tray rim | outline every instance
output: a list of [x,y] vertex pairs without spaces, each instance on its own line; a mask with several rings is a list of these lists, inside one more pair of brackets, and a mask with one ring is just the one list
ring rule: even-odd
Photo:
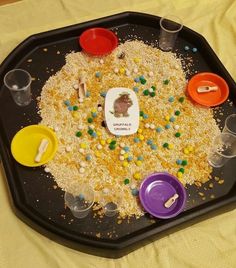
[[[35,215],[25,206],[21,203],[22,199],[14,188],[14,176],[12,171],[14,171],[14,165],[5,147],[8,142],[6,137],[0,133],[2,139],[0,139],[0,151],[10,194],[12,206],[15,210],[15,214],[23,221],[44,235],[48,233],[56,240],[65,240],[63,244],[67,244],[71,247],[70,242],[77,243],[90,247],[101,248],[107,250],[116,251],[123,250],[136,243],[169,229],[182,223],[190,220],[226,205],[236,201],[236,195],[223,200],[216,200],[208,207],[187,214],[183,212],[180,216],[167,222],[161,226],[155,227],[150,230],[127,239],[123,241],[115,240],[111,242],[106,242],[79,236],[74,236],[67,232],[56,226],[52,226],[52,224]],[[94,25],[103,25],[117,19],[123,21],[127,20],[134,18],[146,18],[146,19],[158,21],[160,17],[144,13],[128,11],[100,18],[93,20],[72,25],[44,32],[31,35],[23,41],[5,58],[0,67],[0,77],[10,69],[14,65],[13,63],[22,54],[24,55],[28,48],[36,44],[40,45],[42,41],[49,37],[58,36],[63,33],[69,34],[72,32],[76,31],[78,37],[78,30],[84,31],[83,30]],[[201,35],[190,29],[184,26],[182,31],[188,31],[196,38],[201,39],[202,43],[208,50],[217,63],[219,70],[225,75],[224,78],[228,80],[233,87],[231,90],[236,90],[236,85],[233,79],[210,46],[206,39]],[[1,118],[0,120],[0,125],[2,125]]]

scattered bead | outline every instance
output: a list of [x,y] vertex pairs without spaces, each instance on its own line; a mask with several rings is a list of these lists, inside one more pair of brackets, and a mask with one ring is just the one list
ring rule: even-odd
[[73,111],[73,106],[68,106],[68,110],[71,111]]
[[101,150],[102,149],[102,145],[100,144],[98,144],[97,147],[98,150]]
[[138,129],[137,133],[138,132],[140,134],[144,131],[142,129]]
[[76,136],[79,137],[83,136],[82,135],[82,133],[83,132],[80,131],[76,132]]
[[143,91],[143,95],[146,96],[150,95],[149,94],[149,90],[147,89]]
[[90,97],[91,94],[88,90],[85,95],[86,97]]
[[192,47],[192,52],[195,53],[199,50],[195,47],[193,49]]
[[143,116],[144,119],[147,119],[148,117],[147,113],[146,115],[145,113]]
[[153,129],[155,129],[155,125],[154,124],[150,124],[150,128]]
[[83,98],[79,98],[79,102],[82,103],[83,103],[84,99],[83,101]]
[[148,139],[146,143],[148,144],[146,145],[152,145],[153,143],[154,142],[150,139]]
[[139,78],[142,85],[146,84],[146,79],[142,76],[139,77]]
[[175,121],[175,117],[171,116],[173,117],[170,117],[170,120],[168,121],[173,122]]
[[80,193],[78,196],[81,201],[85,199],[83,194]]
[[140,62],[140,59],[139,58],[135,58],[133,59],[136,64]]
[[139,89],[138,87],[134,87],[133,89],[136,93],[140,90]]
[[121,155],[124,155],[126,153],[125,150],[122,149],[120,152]]
[[135,77],[137,78],[134,78],[134,81],[138,83],[139,81],[140,83],[140,81],[139,77]]
[[177,158],[176,162],[179,166],[180,165],[182,164],[182,160],[178,159]]
[[142,141],[144,140],[144,136],[141,134],[137,137]]
[[134,68],[133,71],[134,73],[138,73],[138,69],[136,68]]
[[122,155],[120,155],[119,158],[121,161],[124,161],[125,157]]
[[131,184],[130,187],[131,190],[136,188],[136,185],[135,184]]
[[183,166],[186,166],[188,164],[187,161],[188,160],[183,160],[182,163]]
[[140,111],[140,115],[141,117],[144,116],[144,112],[142,111]]
[[128,146],[124,146],[123,149],[125,152],[129,152],[129,150],[130,150]]
[[168,85],[170,81],[167,79],[163,81],[164,86],[165,85]]
[[168,100],[170,102],[174,102],[174,97],[172,96],[170,96]]
[[101,63],[99,64],[102,64],[104,63],[104,60],[102,59],[101,58],[99,62]]
[[184,101],[184,97],[181,97],[177,100],[181,103],[185,102]]
[[125,69],[124,68],[120,68],[119,71],[120,74],[124,74],[125,73]]
[[180,111],[178,109],[176,112],[175,110],[175,115],[178,116],[180,115]]
[[126,161],[125,161],[122,163],[123,167],[128,167],[129,165],[130,164]]
[[117,73],[119,72],[119,69],[118,68],[114,68],[114,72]]
[[148,74],[151,78],[154,74],[151,70]]
[[104,188],[103,191],[104,194],[108,194],[109,193],[109,189],[108,188]]
[[127,177],[125,180],[124,178],[124,184],[126,185],[130,183],[130,181]]
[[106,92],[101,92],[100,95],[102,97],[106,97]]
[[81,163],[80,161],[80,166],[82,167],[86,167],[86,163],[82,161]]
[[181,133],[180,132],[176,132],[175,135],[175,137],[180,137],[181,135]]
[[156,87],[155,86],[152,86],[150,87],[154,90],[152,91],[156,91]]
[[188,147],[189,152],[193,152],[193,150],[194,150],[192,146],[188,146],[187,149]]
[[55,126],[54,129],[55,132],[58,132],[59,131],[59,127]]
[[168,148],[169,144],[168,143],[164,143],[163,146],[164,148]]
[[73,105],[73,110],[76,111],[78,110],[78,106],[76,104],[74,107]]
[[166,124],[165,127],[165,129],[170,129],[171,128],[170,124]]
[[133,178],[137,180],[141,179],[141,174],[137,172],[135,173],[134,173],[133,177],[135,177]]
[[183,173],[183,175],[185,171],[184,168],[181,168],[177,171]]
[[133,157],[132,156],[128,156],[127,161],[129,162],[133,160]]
[[138,143],[140,141],[139,138],[135,137],[134,140],[135,143]]
[[121,142],[119,146],[122,148],[126,147],[125,146],[125,145],[122,141],[122,144]]
[[84,143],[81,143],[80,146],[80,148],[86,149],[87,147],[88,146]]
[[168,149],[173,149],[174,147],[174,145],[173,144],[169,144],[168,147]]
[[148,89],[150,93],[154,92],[153,88],[152,87]]
[[109,144],[109,148],[110,150],[114,150],[116,147],[116,145],[114,144]]
[[137,166],[141,166],[142,165],[142,161],[138,161],[140,160],[136,161],[135,163]]
[[189,150],[186,148],[184,148],[184,154],[188,155],[189,154]]
[[79,170],[79,174],[80,172],[81,174],[85,172],[85,170],[82,166]]
[[44,170],[46,173],[50,172],[50,169],[47,167],[45,167]]
[[90,155],[86,155],[85,159],[88,161],[91,161],[92,160],[92,156]]
[[168,121],[169,121],[170,117],[171,116],[165,116],[165,120]]
[[146,123],[145,126],[145,128],[150,128],[150,124],[148,123]]
[[102,77],[101,76],[101,71],[100,73],[99,71],[95,73],[95,76],[98,78]]
[[151,148],[152,150],[156,150],[157,149],[157,145],[153,144],[152,143]]
[[185,51],[188,51],[190,49],[189,46],[186,45],[184,48]]
[[156,93],[155,92],[151,92],[150,95],[151,97],[155,97],[156,95]]
[[66,146],[65,150],[67,151],[65,152],[71,152],[72,150],[73,149],[69,146]]
[[133,196],[138,196],[139,192],[138,189],[132,189],[131,191]]
[[159,134],[162,130],[162,128],[161,127],[157,127],[156,130]]
[[174,128],[176,130],[177,130],[181,127],[179,125],[175,125]]
[[93,118],[97,117],[97,113],[95,112],[91,113],[91,114]]
[[83,148],[79,148],[79,152],[82,153],[84,153],[84,149]]
[[181,172],[177,172],[177,176],[180,180],[183,176],[183,173]]
[[94,129],[89,128],[91,129],[88,129],[87,133],[90,135],[92,135],[94,131],[92,130]]
[[125,72],[126,76],[130,76],[130,74],[131,74],[129,70],[126,70]]
[[105,145],[106,141],[104,140],[100,140],[100,144],[103,145]]
[[64,103],[66,106],[70,106],[70,101],[69,100],[65,100]]

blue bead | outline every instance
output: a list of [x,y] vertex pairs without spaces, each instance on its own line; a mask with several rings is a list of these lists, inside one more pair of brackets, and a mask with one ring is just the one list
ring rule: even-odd
[[133,196],[137,196],[139,193],[138,189],[134,188],[136,189],[132,189],[131,191]]
[[81,200],[84,200],[84,195],[80,193],[78,197],[80,201]]
[[157,127],[156,130],[159,134],[162,130],[162,128],[161,127]]
[[102,92],[101,91],[100,96],[105,97],[106,96],[106,92]]
[[149,139],[148,139],[146,143],[149,145],[152,145],[153,141]]
[[182,160],[178,159],[177,158],[176,162],[179,166],[180,165],[182,164]]
[[93,112],[92,115],[93,118],[97,117],[97,113]]
[[122,149],[126,152],[128,152],[130,150],[128,146],[126,146]]
[[142,74],[139,78],[141,81],[141,79],[145,79],[143,75]]
[[195,48],[192,48],[192,52],[195,53],[198,51],[197,48],[193,47]]
[[134,142],[137,143],[140,141],[139,138],[134,138]]
[[67,107],[68,106],[70,105],[70,101],[69,100],[65,100],[64,103]]
[[152,144],[151,147],[152,150],[156,150],[157,148],[158,147],[154,144]]
[[137,160],[142,161],[143,161],[144,157],[143,159],[143,156],[139,156],[138,155]]
[[101,77],[101,73],[100,72],[96,72],[95,76],[98,78]]
[[91,136],[93,137],[97,137],[97,136],[96,132],[93,132]]
[[68,110],[71,111],[73,111],[73,106],[68,106]]
[[135,87],[132,89],[136,92],[138,92],[140,90],[136,87]]
[[137,77],[133,80],[136,82],[140,82],[140,81],[139,77]]
[[143,116],[144,119],[147,119],[148,117],[147,113],[146,115],[145,113]]
[[168,124],[166,125],[165,126],[166,129],[170,129],[171,126]]
[[92,159],[91,155],[86,155],[86,160],[89,161]]
[[168,100],[170,102],[174,102],[174,97],[172,96],[170,96]]
[[132,159],[132,156],[128,156],[127,160],[128,162],[132,161],[133,157]]
[[89,97],[91,95],[89,91],[86,92],[86,97]]
[[185,51],[188,51],[190,49],[189,46],[186,45],[184,48]]
[[172,116],[169,120],[170,122],[174,122],[175,120],[174,116],[173,118]]

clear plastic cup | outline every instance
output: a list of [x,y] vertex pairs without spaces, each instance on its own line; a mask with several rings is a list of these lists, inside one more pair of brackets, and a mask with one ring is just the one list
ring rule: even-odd
[[118,212],[118,204],[114,202],[109,202],[105,204],[104,203],[103,210],[104,208],[104,213],[107,217],[111,217],[115,216]]
[[176,16],[172,15],[166,15],[160,19],[160,29],[159,44],[159,48],[164,51],[171,51],[174,47],[177,36],[180,30],[182,29],[183,25],[182,20]]
[[94,203],[94,192],[91,186],[86,185],[82,187],[81,188],[76,195],[70,194],[72,193],[65,192],[64,198],[66,206],[69,208],[74,216],[74,217],[79,218],[85,218],[90,212]]
[[14,69],[10,71],[4,76],[4,82],[5,86],[9,89],[13,99],[17,105],[21,106],[25,106],[29,104],[32,100],[31,95],[31,85],[32,79],[29,73],[26,71],[22,69]]
[[211,149],[210,153],[208,155],[208,161],[210,165],[216,168],[219,168],[225,165],[228,161],[236,156],[236,136],[231,134],[232,133],[222,133],[220,134],[214,138]]
[[230,133],[234,135],[236,135],[236,114],[232,114],[228,116],[225,121],[225,125],[223,131],[223,133]]

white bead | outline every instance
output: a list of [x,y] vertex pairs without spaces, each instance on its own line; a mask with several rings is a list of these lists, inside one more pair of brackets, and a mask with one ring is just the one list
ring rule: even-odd
[[126,146],[125,145],[122,141],[122,143],[120,143],[120,147],[122,148]]
[[150,126],[147,122],[145,125],[145,128],[149,128]]
[[17,85],[13,85],[12,88],[13,90],[17,90],[19,87]]
[[98,112],[101,112],[103,110],[102,106],[99,106],[97,109]]
[[78,88],[79,90],[79,85],[77,84],[75,84],[74,83],[73,88],[77,90]]
[[78,128],[80,130],[84,129],[83,128],[83,126],[82,125],[78,125],[77,129]]
[[104,194],[108,194],[109,193],[109,189],[105,188],[104,187],[103,192]]
[[58,132],[59,131],[59,127],[55,126],[54,129],[55,132]]
[[123,155],[120,155],[119,159],[122,161],[124,161],[124,159],[125,159]]
[[101,150],[102,149],[102,145],[100,144],[98,144],[97,147],[98,150]]
[[104,60],[102,59],[101,58],[99,62],[101,63],[99,64],[102,64],[104,63]]
[[73,149],[69,146],[66,146],[66,150],[67,152],[71,152],[72,150]]
[[80,153],[84,153],[84,149],[82,148],[80,148],[79,151]]
[[83,167],[87,166],[86,165],[86,163],[84,162],[80,162],[80,166]]
[[123,151],[122,149],[120,152],[121,155],[124,155],[125,153],[124,149]]
[[151,124],[150,127],[151,129],[155,129],[155,125],[153,124]]
[[155,74],[151,71],[149,73],[150,78],[151,77]]
[[135,183],[134,185],[133,183],[130,187],[131,189],[135,189],[136,187]]
[[118,68],[114,68],[114,72],[117,73],[119,72],[119,69]]
[[81,174],[85,172],[85,170],[82,166],[79,170],[79,171]]
[[95,126],[91,124],[92,125],[89,125],[90,130],[91,129],[94,129],[95,127]]
[[83,98],[79,98],[79,102],[82,103],[83,103],[84,99],[83,101]]
[[138,69],[136,68],[134,68],[133,72],[136,73],[138,73]]
[[50,169],[47,167],[46,166],[44,170],[46,173],[50,172]]
[[177,130],[181,127],[179,125],[175,125],[174,128],[176,130]]
[[149,91],[151,93],[154,91],[153,88],[150,88]]
[[130,75],[130,71],[128,70],[126,70],[126,76],[129,76]]

